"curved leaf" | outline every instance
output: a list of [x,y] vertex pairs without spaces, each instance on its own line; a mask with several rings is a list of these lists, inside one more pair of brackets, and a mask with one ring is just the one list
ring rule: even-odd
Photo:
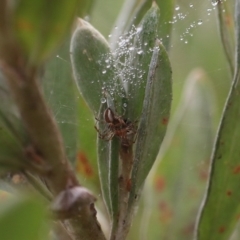
[[240,1],[236,0],[237,46],[237,53],[235,66],[236,68],[234,80],[225,105],[219,127],[214,149],[212,156],[210,179],[207,191],[200,214],[197,229],[196,231],[197,239],[201,240],[205,239],[214,240],[216,239],[221,240],[225,240],[229,238],[237,224],[240,211],[240,205],[238,200],[240,197],[239,186],[240,188],[239,159],[240,151],[239,147],[240,135],[240,127],[238,117],[240,114],[240,97],[239,93],[240,89],[240,70],[239,72],[240,62]]
[[105,90],[111,94],[119,87],[117,77],[115,75],[114,65],[109,46],[107,42],[101,34],[88,23],[82,20],[78,20],[78,25],[72,37],[70,49],[72,66],[75,80],[83,97],[94,114],[97,115],[101,103],[106,101],[104,97],[103,92]]
[[160,146],[165,135],[167,125],[170,113],[172,94],[172,75],[170,63],[166,51],[159,41],[157,40],[154,50],[149,70],[142,114],[139,125],[138,136],[136,143],[132,176],[132,188],[129,202],[133,203],[137,197],[150,170],[158,154]]
[[143,18],[138,27],[138,31],[134,38],[133,51],[130,57],[130,73],[128,73],[128,98],[129,98],[127,111],[128,110],[127,117],[133,121],[139,118],[141,114],[142,110],[146,84],[149,67],[151,61],[152,55],[152,50],[154,47],[157,35],[157,28],[159,20],[159,7],[154,3],[152,7]]

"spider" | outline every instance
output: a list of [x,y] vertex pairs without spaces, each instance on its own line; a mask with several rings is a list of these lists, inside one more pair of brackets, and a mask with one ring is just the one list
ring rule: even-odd
[[[136,122],[132,122],[119,116],[115,115],[112,109],[108,107],[104,112],[103,114],[103,118],[106,124],[107,124],[107,128],[102,132],[100,132],[98,128],[95,125],[95,128],[99,134],[99,138],[109,141],[115,136],[116,136],[121,139],[121,143],[123,146],[127,146],[127,147],[131,145],[135,142],[135,139],[133,139],[134,135],[137,133],[136,126]],[[100,120],[96,118],[97,121],[101,121]]]

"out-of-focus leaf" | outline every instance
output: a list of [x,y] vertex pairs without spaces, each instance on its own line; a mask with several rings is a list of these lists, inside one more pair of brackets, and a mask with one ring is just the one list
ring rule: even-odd
[[[101,34],[88,23],[84,21],[79,19],[77,27],[72,37],[70,49],[72,66],[75,80],[77,84],[82,95],[90,108],[93,112],[96,117],[101,103],[106,101],[103,94],[103,90],[107,90],[111,95],[117,88],[121,88],[118,82],[118,78],[119,77],[115,76],[114,64],[108,43]],[[117,95],[121,95],[118,92]]]
[[231,73],[233,76],[234,72],[234,56],[235,44],[234,25],[234,21],[232,5],[232,1],[219,1],[217,6],[218,10],[218,18],[220,31],[222,43],[224,48],[225,52],[230,68]]
[[[117,18],[111,33],[110,44],[113,50],[114,49],[117,47],[117,43],[119,39],[120,36],[124,34],[124,33],[129,27],[130,29],[129,25],[134,15],[135,17],[134,11],[135,13],[136,9],[141,8],[143,5],[144,7],[144,12],[141,17],[141,19],[135,24],[138,25],[144,15],[151,6],[152,0],[147,0],[142,4],[137,0],[125,0],[125,1],[119,14]],[[144,4],[145,2],[149,3],[145,5],[147,5],[146,7]]]
[[20,45],[26,53],[31,62],[35,64],[41,62],[47,58],[59,44],[67,32],[68,32],[73,20],[80,1],[76,0],[69,1],[65,0],[54,0],[50,1],[46,0],[36,0],[34,1],[28,0],[15,1],[15,2],[11,4],[12,9],[13,22],[15,33],[20,42]]
[[91,11],[96,1],[97,0],[81,0],[79,4],[78,10],[77,13],[78,17],[82,17],[82,18],[86,16],[88,16],[88,15]]
[[65,43],[58,52],[58,55],[49,60],[46,64],[44,75],[42,80],[43,82],[45,96],[47,101],[51,107],[57,121],[62,134],[67,155],[73,164],[76,162],[78,136],[77,135],[78,124],[77,117],[77,93],[75,84],[72,77],[69,53],[69,41],[66,41]]
[[1,239],[17,240],[21,239],[24,240],[43,239],[47,239],[47,232],[49,229],[46,222],[46,211],[43,205],[40,201],[35,198],[29,198],[11,199],[9,201],[5,201],[1,203],[0,212],[0,231]]
[[145,219],[139,223],[139,239],[145,239],[147,235],[150,238],[175,240],[177,235],[177,240],[192,240],[195,221],[199,207],[206,185],[208,174],[209,160],[213,143],[215,129],[213,123],[214,112],[216,114],[214,92],[209,80],[205,73],[200,69],[195,69],[190,74],[185,84],[180,102],[175,113],[171,118],[166,135],[159,154],[158,159],[159,164],[155,166],[150,178],[148,178],[143,194],[144,202],[142,219]]
[[225,240],[229,238],[233,232],[239,218],[240,210],[240,205],[238,200],[240,197],[239,186],[240,188],[239,159],[240,151],[239,147],[240,135],[240,127],[238,117],[240,114],[240,97],[239,93],[240,89],[240,69],[239,71],[240,63],[240,29],[240,1],[236,0],[236,4],[237,48],[237,53],[235,67],[236,67],[234,80],[228,96],[222,116],[212,157],[211,170],[209,183],[206,195],[199,219],[196,234],[198,240],[208,239],[211,240],[216,239],[221,240]]
[[96,142],[97,132],[94,128],[95,122],[92,113],[81,96],[78,99],[78,118],[79,122],[78,127],[78,140],[79,138],[78,147],[77,160],[76,165],[76,169],[80,182],[86,187],[92,190],[96,195],[100,193],[100,186],[98,172],[97,155]]
[[143,184],[157,156],[161,144],[165,134],[170,113],[172,94],[172,73],[170,63],[166,51],[161,43],[157,39],[150,65],[143,107],[142,115],[139,121],[138,136],[135,149],[132,177],[132,188],[129,201],[131,206],[138,196],[143,186]]
[[0,109],[0,159],[1,165],[0,167],[2,171],[9,170],[15,170],[24,165],[26,161],[24,154],[23,148],[29,143],[27,135],[23,125],[19,118],[18,113],[13,102],[13,100],[8,90],[8,87],[5,80],[4,76],[0,72],[0,102],[1,100]]
[[109,35],[111,30],[113,27],[120,10],[122,5],[123,5],[123,0],[114,0],[116,1],[108,0],[95,0],[95,3],[92,9],[91,13],[89,17],[89,20],[93,26],[101,32],[105,37],[109,36],[110,37],[112,35]]

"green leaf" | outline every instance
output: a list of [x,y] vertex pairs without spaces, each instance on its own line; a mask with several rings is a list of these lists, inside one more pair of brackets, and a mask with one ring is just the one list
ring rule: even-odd
[[162,42],[163,45],[167,51],[169,50],[171,41],[171,35],[172,29],[173,23],[172,25],[173,16],[174,12],[175,0],[161,1],[163,0],[156,0],[156,2],[158,5],[160,9],[160,23],[158,27],[158,36]]
[[[110,141],[106,141],[102,139],[98,138],[97,144],[98,156],[98,165],[101,187],[103,198],[109,213],[111,216],[112,209],[110,195],[110,182],[109,178],[110,164],[109,159],[110,157],[111,143]],[[98,130],[100,133],[104,131],[106,129],[106,125],[103,119],[103,114],[106,108],[103,103],[100,108],[98,119],[99,119],[97,126]]]
[[4,76],[0,72],[0,98],[1,102],[0,107],[0,156],[1,168],[6,170],[10,168],[11,170],[16,169],[23,166],[26,162],[23,149],[29,141],[25,130],[23,125],[18,115],[19,115],[16,109],[8,89]]
[[44,75],[42,80],[44,89],[45,97],[48,103],[52,109],[63,137],[65,147],[67,155],[71,162],[74,164],[76,160],[78,136],[77,135],[78,124],[77,117],[77,95],[76,87],[74,81],[72,77],[70,61],[69,52],[69,41],[66,41],[61,47],[58,52],[58,55],[49,60],[46,64]]
[[157,39],[150,65],[143,107],[142,115],[139,123],[138,136],[136,143],[132,176],[132,189],[129,202],[134,202],[137,197],[150,170],[157,156],[160,146],[165,135],[167,125],[170,113],[172,94],[172,75],[170,63],[166,51],[159,41]]
[[66,1],[68,0],[54,0],[50,1],[46,0],[37,0],[33,1],[29,0],[20,0],[11,5],[13,6],[12,13],[13,19],[13,23],[15,30],[16,35],[20,42],[20,45],[23,49],[28,57],[30,62],[35,64],[40,63],[48,58],[51,53],[55,50],[65,35],[67,31],[69,31],[75,15],[76,11],[78,7],[78,0]]
[[159,7],[154,3],[152,7],[143,18],[137,29],[139,29],[136,35],[135,35],[133,47],[134,49],[129,59],[130,71],[128,75],[128,99],[129,97],[128,106],[128,110],[127,117],[133,121],[139,118],[142,112],[143,102],[145,94],[145,90],[147,79],[148,71],[152,56],[152,50],[154,47],[157,35],[157,30],[159,19]]
[[[158,26],[158,38],[161,39],[162,43],[167,50],[169,49],[171,31],[172,29],[172,24],[171,22],[173,18],[174,8],[175,4],[175,0],[161,1],[163,0],[156,0],[155,3],[159,6],[160,12],[160,18]],[[133,20],[132,24],[137,25],[138,23],[142,18],[146,11],[146,9],[149,9],[153,1],[146,1],[142,3],[142,4],[136,11],[136,13],[132,16],[136,16]]]
[[101,34],[88,23],[82,20],[79,20],[78,25],[72,37],[70,49],[71,55],[71,59],[73,70],[75,80],[83,97],[94,114],[97,115],[101,102],[106,101],[103,94],[103,90],[107,90],[108,93],[112,93],[117,88],[121,87],[118,82],[118,78],[115,74],[115,70],[113,61],[109,46],[107,42]]
[[215,133],[215,128],[213,124],[214,114],[216,114],[214,90],[211,85],[211,80],[202,69],[193,69],[189,75],[184,85],[182,96],[176,110],[170,119],[167,132],[163,142],[157,159],[157,163],[151,173],[150,178],[147,178],[145,187],[142,195],[144,199],[143,214],[140,219],[149,219],[143,223],[143,220],[141,222],[145,229],[141,229],[141,233],[151,238],[164,239],[167,235],[168,240],[175,240],[177,235],[178,240],[193,240],[193,227],[195,224],[197,213],[205,191],[208,178],[209,161]]
[[233,5],[231,1],[222,1],[218,3],[217,7],[218,11],[218,19],[221,37],[222,42],[224,49],[230,68],[230,69],[232,76],[234,73],[234,56],[235,44],[234,25],[234,20],[232,10],[232,5]]
[[123,7],[115,24],[117,27],[112,30],[110,41],[111,45],[115,49],[117,45],[117,41],[122,34],[127,31],[133,26],[137,26],[143,18],[146,13],[151,7],[153,5],[158,5],[160,10],[160,18],[157,31],[158,35],[158,38],[160,38],[165,48],[168,50],[171,38],[172,23],[171,22],[173,18],[175,0],[170,0],[166,1],[158,0],[154,1],[150,0],[141,1],[134,0],[130,1],[125,1]]
[[91,11],[96,1],[97,0],[81,0],[79,3],[79,5],[77,13],[78,16],[83,18],[84,17],[88,15]]
[[21,239],[22,240],[45,239],[47,239],[47,234],[46,213],[45,209],[43,205],[40,201],[35,198],[22,198],[15,200],[11,199],[8,201],[1,203],[0,212],[0,231],[1,239],[17,240]]
[[[236,225],[240,210],[240,204],[237,200],[240,196],[239,188],[240,186],[240,170],[239,159],[240,151],[239,147],[240,135],[240,125],[237,117],[240,113],[239,100],[240,102],[239,93],[240,89],[239,85],[233,85],[226,103],[219,129],[212,159],[211,175],[206,197],[199,222],[198,227],[198,239],[203,240],[207,239],[211,240],[215,239],[222,240],[228,239]],[[240,80],[238,73],[236,80]]]
[[206,196],[204,200],[203,208],[201,210],[196,233],[198,240],[203,240],[207,239],[212,240],[216,239],[221,240],[228,240],[236,226],[240,211],[240,205],[238,200],[240,197],[239,186],[240,188],[239,159],[240,151],[239,147],[240,133],[240,127],[238,119],[240,112],[240,97],[239,93],[240,89],[240,69],[239,71],[240,63],[240,13],[240,1],[236,1],[237,45],[236,68],[234,80],[227,99],[223,112],[212,156],[211,170],[209,183]]
[[[118,183],[119,161],[119,139],[115,138],[114,137],[111,141],[107,141],[99,138],[98,141],[98,159],[99,173],[101,184],[102,191],[105,202],[111,217],[114,221],[117,219],[118,211]],[[99,132],[102,133],[107,130],[107,126],[104,121],[103,116],[104,111],[106,108],[105,104],[101,106],[99,114],[98,129]]]

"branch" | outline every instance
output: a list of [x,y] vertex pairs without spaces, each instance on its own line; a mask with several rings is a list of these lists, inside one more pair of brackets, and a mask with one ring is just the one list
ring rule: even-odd
[[[55,198],[57,198],[66,192],[69,193],[73,189],[82,189],[78,181],[66,156],[62,138],[52,113],[45,103],[41,87],[39,85],[37,70],[32,67],[27,66],[19,54],[16,58],[12,58],[8,63],[1,61],[0,66],[7,78],[10,90],[14,98],[30,138],[34,151],[31,153],[34,159],[43,160],[33,162],[37,165],[43,165],[46,171],[40,176],[43,177]],[[69,227],[73,233],[74,239],[78,240],[83,239],[89,240],[94,239],[104,240],[105,238],[99,225],[96,218],[96,211],[93,203],[95,199],[89,191],[88,194],[83,196],[80,193],[73,203],[75,209],[79,209],[75,213],[71,212],[68,217],[68,222]],[[82,196],[87,203],[83,206],[81,200]],[[71,194],[67,197],[72,198]]]

